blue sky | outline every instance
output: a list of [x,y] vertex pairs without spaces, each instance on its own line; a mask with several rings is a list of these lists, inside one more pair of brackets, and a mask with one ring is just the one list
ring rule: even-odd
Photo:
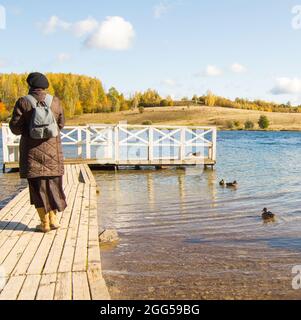
[[[195,93],[200,95],[210,90],[217,94],[233,98],[238,97],[266,99],[281,102],[301,103],[301,29],[298,24],[298,17],[301,12],[301,0],[166,0],[117,0],[53,1],[20,0],[8,1],[0,0],[0,6],[6,10],[6,28],[0,31],[0,72],[28,72],[32,71],[53,72],[68,72],[84,74],[99,77],[107,89],[112,86],[127,94],[150,88],[156,89],[163,95],[171,95],[176,98],[183,96],[191,96]],[[300,1],[300,10],[292,14],[292,9]],[[292,22],[293,18],[297,24],[293,29]]]

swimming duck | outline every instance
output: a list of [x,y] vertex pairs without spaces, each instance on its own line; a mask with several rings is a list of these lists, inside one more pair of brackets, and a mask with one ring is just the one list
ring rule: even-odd
[[221,180],[219,184],[221,185],[219,186],[225,186],[225,184],[226,184],[224,180]]
[[226,186],[229,187],[237,187],[238,184],[236,180],[235,181],[230,183],[226,183]]
[[274,214],[271,212],[267,210],[269,209],[265,208],[264,207],[262,214],[262,219],[265,221],[270,221],[275,219],[275,214]]

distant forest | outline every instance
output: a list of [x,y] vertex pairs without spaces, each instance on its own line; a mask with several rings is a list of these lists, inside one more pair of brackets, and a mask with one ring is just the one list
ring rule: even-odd
[[[138,109],[144,107],[165,107],[191,105],[200,105],[212,107],[217,106],[221,107],[274,112],[297,113],[301,113],[301,106],[293,107],[290,103],[284,104],[280,104],[259,100],[252,101],[239,98],[232,100],[214,95],[211,91],[201,96],[195,95],[191,98],[185,97],[180,101],[174,101],[170,96],[162,98],[157,91],[150,89],[144,92],[138,92],[127,98],[114,87],[111,88],[106,92],[101,81],[99,79],[81,75],[57,73],[48,73],[47,76],[50,82],[49,93],[60,98],[67,118],[71,118],[84,113],[96,113],[115,112]],[[28,86],[26,82],[27,74],[15,74],[0,74],[0,121],[5,121],[10,117],[16,101],[20,97],[28,94]]]

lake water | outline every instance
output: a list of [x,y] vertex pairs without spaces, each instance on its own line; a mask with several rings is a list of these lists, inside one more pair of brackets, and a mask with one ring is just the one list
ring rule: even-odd
[[[143,171],[95,172],[101,191],[99,202],[100,227],[117,229],[121,238],[117,245],[101,248],[104,275],[113,299],[224,299],[271,299],[301,298],[301,291],[292,290],[292,267],[301,263],[301,133],[285,132],[219,132],[218,137],[218,164],[215,171],[203,171],[200,167],[184,170]],[[0,175],[0,201],[8,198],[17,190],[25,186],[18,178],[18,174]],[[261,218],[261,211],[266,206],[277,215],[276,223],[264,224]],[[219,187],[219,182],[222,178],[228,181],[238,180],[239,185],[236,190]]]

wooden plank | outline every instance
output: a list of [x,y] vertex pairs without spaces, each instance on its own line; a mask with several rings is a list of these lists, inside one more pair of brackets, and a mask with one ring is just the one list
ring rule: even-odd
[[0,233],[2,230],[2,221],[6,216],[6,215],[11,213],[11,211],[17,204],[24,203],[27,201],[28,191],[28,189],[24,189],[24,190],[14,197],[0,212],[0,221],[1,219],[0,226]]
[[77,174],[77,170],[79,170],[75,168],[79,165],[74,165],[76,166],[72,166],[72,171],[74,183],[79,183],[79,175]]
[[27,273],[28,275],[41,274],[47,258],[56,233],[57,232],[53,231],[44,235],[39,247],[34,256],[28,268]]
[[88,251],[88,268],[93,268],[96,263],[97,267],[100,263],[100,253],[99,242],[98,238],[99,232],[98,219],[97,204],[96,187],[91,186],[90,197],[90,202],[89,223],[89,230]]
[[71,184],[70,181],[70,176],[69,178],[70,173],[69,175],[70,169],[70,165],[66,165],[65,168],[65,175],[64,175],[66,182],[66,184]]
[[27,233],[25,234],[20,236],[19,240],[3,262],[2,264],[8,274],[11,274],[13,270],[18,263],[28,244],[32,238],[34,234]]
[[[64,162],[73,165],[78,164],[82,164],[97,166],[115,166],[115,165],[127,167],[128,166],[132,167],[135,166],[157,166],[161,165],[166,166],[189,166],[202,165],[215,166],[218,161],[206,158],[204,159],[182,160],[165,160],[167,159],[148,161],[149,160],[135,161],[137,160],[131,161],[122,160],[118,161],[112,160],[84,159],[86,160],[80,159],[69,159]],[[18,169],[20,164],[13,162],[11,163],[5,163],[7,169]]]
[[[44,234],[40,233],[36,233],[33,237],[28,245],[24,251],[24,252],[18,263],[12,273],[12,275],[21,275],[26,274],[28,268],[31,263],[36,252],[44,236]],[[70,186],[68,185],[65,190],[67,198],[67,201],[69,201],[70,195]],[[63,216],[65,216],[67,210],[71,211],[70,206],[68,206]],[[57,253],[58,257],[59,255],[59,250]]]
[[59,273],[57,277],[57,282],[55,291],[54,300],[72,300],[72,276],[71,272],[66,272],[68,273]]
[[77,176],[76,167],[77,166],[71,166],[72,177],[73,181],[74,184],[78,184],[79,182],[79,177]]
[[67,232],[75,203],[77,199],[76,198],[77,186],[68,185],[70,192],[68,198],[67,197],[68,206],[64,213],[63,213],[61,221],[60,220],[61,228],[57,232],[52,246],[47,259],[43,272],[43,274],[51,274],[57,272],[64,246]]
[[80,218],[82,201],[83,197],[83,191],[84,185],[79,183],[78,188],[76,195],[76,199],[72,214],[68,231],[59,267],[58,271],[61,273],[72,271],[72,267],[77,237]]
[[82,180],[81,182],[87,184],[91,183],[90,182],[90,180],[88,176],[85,168],[84,165],[80,165],[79,168],[80,166],[80,173]]
[[97,183],[95,177],[92,172],[88,165],[83,165],[89,178],[90,182],[91,185],[93,186],[97,186]]
[[[6,229],[6,232],[10,230],[10,231],[15,230],[11,227],[16,226],[16,221],[18,221],[24,216],[26,212],[24,211],[25,207],[25,206],[29,207],[28,200],[29,195],[25,193],[25,197],[21,199],[18,203],[14,202],[13,204],[9,203],[8,205],[9,209],[8,208],[9,212],[1,218],[0,227],[0,247],[3,242],[1,242],[1,239],[6,239],[7,235],[3,236],[2,234]],[[5,207],[3,210],[7,209]],[[25,191],[28,193],[28,190]]]
[[5,243],[10,236],[15,234],[16,231],[20,231],[22,227],[22,223],[21,221],[27,217],[31,207],[27,202],[27,204],[26,203],[21,207],[16,208],[18,207],[13,208],[18,212],[11,213],[14,214],[14,218],[8,218],[13,220],[11,220],[6,222],[6,225],[0,234],[0,247]]
[[27,274],[31,275],[36,274],[41,274],[46,261],[53,242],[57,231],[53,231],[44,235],[40,244],[28,268],[27,273]]
[[87,275],[88,273],[88,278],[91,294],[92,301],[93,300],[110,300],[111,298],[105,281],[102,275],[101,271],[100,266],[88,270]]
[[38,290],[36,300],[45,300],[47,301],[52,300],[54,299],[55,287],[56,287],[57,273],[53,274],[42,275]]
[[18,297],[18,300],[27,300],[25,301],[35,300],[35,299],[39,285],[41,278],[41,276],[39,275],[29,275],[31,276],[27,276],[23,284],[22,288]]
[[[28,267],[28,261],[36,251],[31,250],[33,249],[37,249],[36,244],[41,242],[44,235],[39,233],[37,234],[35,230],[36,226],[39,222],[38,216],[34,207],[30,207],[33,212],[33,217],[28,226],[29,231],[25,231],[20,235],[19,239],[16,244],[7,257],[3,263],[4,266],[9,274],[14,270],[20,259],[24,256],[26,251],[27,256],[22,260],[19,268],[18,269],[20,274],[25,274],[26,269],[24,269]],[[30,250],[26,250],[29,246]],[[39,258],[41,259],[41,255]],[[25,259],[25,264],[24,262]],[[31,266],[31,261],[30,264]],[[30,273],[33,274],[35,273]]]
[[31,263],[36,252],[44,236],[44,234],[40,233],[36,233],[33,237],[28,245],[24,251],[23,255],[15,266],[14,270],[12,272],[12,276],[15,276],[22,275],[26,274],[28,268]]
[[[35,210],[31,207],[27,206],[24,211],[26,212],[24,216],[21,220],[17,225],[17,226],[12,228],[15,230],[7,232],[12,235],[10,236],[9,236],[3,244],[0,249],[0,264],[2,263],[18,241],[23,232],[28,228],[29,223],[33,218],[35,214]],[[0,236],[5,235],[7,234],[3,232]]]
[[[96,187],[96,181],[88,166],[80,165],[76,166],[65,166],[64,187],[67,198],[68,206],[64,213],[57,216],[61,221],[61,229],[45,234],[33,232],[39,221],[35,208],[30,206],[28,190],[23,191],[23,196],[19,195],[11,202],[4,213],[4,217],[11,220],[5,221],[6,227],[0,234],[0,261],[11,276],[1,293],[0,298],[15,300],[31,300],[35,299],[42,300],[69,300],[73,298],[77,300],[102,299],[106,300],[110,298],[101,270],[100,253],[98,239],[98,221]],[[80,183],[79,178],[80,172],[83,177],[84,183]]]
[[91,300],[90,291],[86,272],[74,272],[72,273],[73,285],[73,300]]
[[80,217],[79,228],[77,238],[73,264],[73,271],[85,271],[87,268],[88,246],[89,219],[89,208],[90,200],[89,202],[90,190],[90,186],[86,184],[84,187],[83,195],[83,199],[81,209],[81,213]]
[[24,276],[19,276],[17,277],[11,277],[8,281],[6,285],[0,295],[0,300],[16,300],[21,289],[23,284],[26,277]]
[[77,177],[81,176],[80,175],[80,170],[81,172],[80,167],[80,165],[77,165],[75,166]]
[[71,180],[73,184],[77,184],[78,182],[76,179],[76,177],[74,173],[74,166],[71,166],[70,169]]

